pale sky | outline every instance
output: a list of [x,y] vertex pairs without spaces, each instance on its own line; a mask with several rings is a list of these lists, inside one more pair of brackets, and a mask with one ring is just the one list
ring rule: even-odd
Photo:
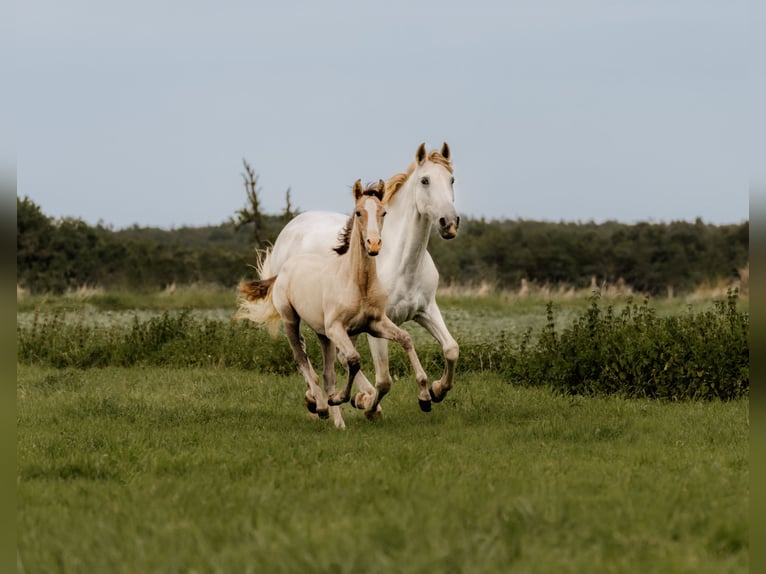
[[77,216],[92,224],[180,227],[223,223],[245,204],[241,160],[246,158],[260,176],[262,207],[268,214],[282,211],[289,186],[294,207],[349,212],[353,180],[375,181],[405,170],[421,142],[434,149],[447,140],[453,153],[458,211],[465,216],[560,221],[667,221],[700,217],[710,223],[737,223],[748,219],[749,162],[753,153],[748,148],[748,2],[736,0],[660,0],[362,1],[144,0],[28,0],[16,3],[16,141],[18,196],[30,196],[49,216]]

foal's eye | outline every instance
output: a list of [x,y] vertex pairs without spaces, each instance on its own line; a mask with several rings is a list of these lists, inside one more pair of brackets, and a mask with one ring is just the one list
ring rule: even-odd
[[451,179],[451,184],[454,184],[455,180],[454,175]]
[[425,186],[429,185],[429,179],[427,176],[423,176],[420,181],[422,185],[426,185]]
[[357,217],[361,217],[362,214],[360,210],[359,212],[358,209],[355,213]]
[[384,217],[388,214],[387,213],[385,210],[382,214],[382,217]]

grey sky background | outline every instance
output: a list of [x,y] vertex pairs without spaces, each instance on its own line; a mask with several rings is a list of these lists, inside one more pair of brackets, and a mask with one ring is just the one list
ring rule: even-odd
[[288,186],[297,208],[350,211],[353,180],[373,181],[405,170],[423,140],[432,149],[447,141],[453,152],[458,210],[465,216],[576,221],[665,221],[700,218],[711,223],[737,223],[747,219],[753,153],[747,130],[753,119],[748,94],[749,65],[753,58],[748,41],[750,6],[739,0],[425,1],[178,1],[26,0],[16,4],[17,115],[16,119],[17,195],[31,197],[48,215],[80,217],[90,223],[171,227],[222,223],[245,203],[241,159],[246,158],[260,176],[264,212],[280,213]]

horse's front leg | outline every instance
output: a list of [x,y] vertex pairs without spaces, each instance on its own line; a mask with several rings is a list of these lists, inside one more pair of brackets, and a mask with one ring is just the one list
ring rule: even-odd
[[[360,369],[354,379],[354,383],[359,391],[356,395],[351,398],[351,404],[356,408],[365,409],[369,401],[373,399],[375,388]],[[348,363],[344,353],[338,352],[338,358],[345,370],[348,370]],[[356,348],[357,336],[351,337],[351,340]],[[383,410],[379,407],[377,408],[378,414]]]
[[433,382],[430,391],[431,400],[436,403],[441,402],[453,385],[456,365],[459,354],[459,346],[448,330],[436,301],[432,299],[425,311],[419,313],[414,320],[422,326],[441,344],[445,360],[445,367],[441,379]]
[[349,400],[351,388],[355,377],[361,368],[361,358],[352,341],[349,337],[342,323],[338,322],[330,325],[326,326],[325,331],[327,336],[345,358],[348,371],[348,377],[346,386],[339,392],[334,393],[329,399],[329,405],[339,405]]
[[387,393],[391,385],[391,380],[388,363],[388,355],[387,340],[392,340],[396,342],[404,349],[412,366],[419,389],[418,399],[421,410],[428,413],[431,409],[431,398],[427,385],[427,376],[417,356],[411,336],[408,332],[394,324],[388,317],[385,317],[371,325],[371,333],[375,335],[377,339],[370,338],[370,345],[373,350],[373,340],[375,347],[373,352],[376,368],[376,387],[377,391],[375,407],[382,397],[380,390],[384,389],[383,395]]
[[[335,361],[336,357],[336,347],[325,335],[318,334],[323,356],[323,376],[325,391],[328,397],[332,397],[336,391]],[[336,405],[330,405],[329,410],[336,428],[345,429],[345,424],[341,412],[340,407]]]

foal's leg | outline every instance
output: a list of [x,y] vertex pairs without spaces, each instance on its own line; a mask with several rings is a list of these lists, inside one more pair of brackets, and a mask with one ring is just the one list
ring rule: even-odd
[[345,358],[347,363],[348,373],[348,377],[346,385],[341,391],[336,393],[329,398],[329,405],[337,405],[349,401],[351,388],[354,380],[361,367],[361,358],[354,345],[347,333],[342,323],[335,323],[325,328],[328,337],[335,345]]
[[[354,382],[359,392],[351,398],[351,405],[356,408],[362,409],[366,409],[368,404],[374,399],[375,388],[360,369],[355,377]],[[338,357],[344,368],[348,371],[348,362],[344,354],[339,352]],[[357,336],[349,337],[356,348]],[[382,412],[382,408],[378,405],[376,413],[379,416]]]
[[[372,394],[374,391],[374,387],[361,370],[359,370],[355,378],[354,382],[360,391],[366,394]],[[344,354],[339,351],[338,354],[338,358],[344,368],[347,368],[347,360]],[[350,338],[356,348],[356,336]]]
[[309,389],[306,394],[306,401],[308,409],[313,412],[314,409],[320,418],[328,418],[329,414],[327,399],[318,384],[318,377],[311,366],[305,347],[305,342],[303,337],[300,332],[300,318],[293,311],[282,313],[282,319],[288,341],[293,351],[294,358],[296,362],[298,369],[305,379]]
[[447,328],[436,301],[432,299],[426,310],[414,317],[415,321],[425,328],[442,346],[445,362],[445,368],[441,379],[433,382],[429,392],[432,400],[437,403],[441,402],[453,385],[456,364],[459,354],[459,347]]
[[[334,396],[336,390],[335,362],[336,354],[336,349],[335,344],[324,335],[318,334],[323,356],[323,376],[325,391],[328,397]],[[331,405],[329,409],[331,415],[334,423],[337,428],[344,429],[345,425],[339,406]]]
[[[419,389],[418,399],[421,410],[427,412],[431,410],[431,399],[427,385],[427,376],[415,351],[414,344],[409,333],[392,322],[385,314],[380,320],[370,324],[370,333],[377,337],[395,341],[404,349],[411,363]],[[390,382],[386,386],[384,382],[379,390],[376,382],[377,395],[376,401],[371,407],[375,407],[390,387]],[[381,357],[385,357],[385,373],[388,373],[388,356],[387,352]],[[388,376],[390,381],[390,373]]]

